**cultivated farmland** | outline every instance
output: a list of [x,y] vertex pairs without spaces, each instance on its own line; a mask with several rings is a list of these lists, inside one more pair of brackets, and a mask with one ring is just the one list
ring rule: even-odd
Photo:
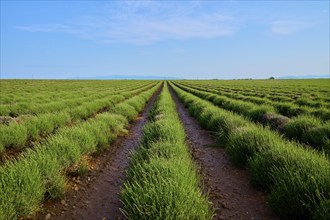
[[330,219],[330,79],[316,79],[312,80],[214,80],[142,81],[124,80],[120,81],[20,80],[1,80],[0,119],[0,219],[188,219]]

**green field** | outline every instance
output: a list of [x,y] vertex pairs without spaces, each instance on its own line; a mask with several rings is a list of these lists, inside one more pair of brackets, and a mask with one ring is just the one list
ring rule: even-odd
[[[249,169],[251,176],[251,185],[268,192],[270,205],[277,214],[283,218],[301,219],[305,218],[326,219],[330,217],[330,163],[329,159],[330,141],[330,128],[329,119],[323,115],[328,115],[329,109],[322,106],[329,106],[330,80],[298,80],[278,81],[269,80],[265,81],[186,81],[172,82],[174,89],[194,117],[209,130],[216,132],[219,142],[225,144],[226,150],[233,163],[240,167],[244,166]],[[308,110],[295,113],[292,117],[283,119],[281,112],[276,107],[278,102],[295,109],[305,108]],[[277,93],[282,90],[282,96],[292,100],[287,102],[269,101],[277,98],[268,94]],[[248,98],[254,96],[266,102],[257,104]],[[319,107],[305,107],[309,103],[318,103]],[[307,99],[306,104],[299,104],[301,99]],[[316,117],[318,111],[322,112],[321,118]],[[269,114],[273,117],[264,117]],[[266,93],[266,97],[260,97]]]
[[118,137],[125,136],[148,102],[153,96],[158,95],[142,131],[140,143],[129,156],[129,165],[124,183],[120,187],[120,199],[123,205],[122,212],[127,219],[211,219],[215,217],[215,205],[211,202],[207,187],[203,183],[203,170],[198,169],[199,161],[193,158],[183,124],[170,91],[174,91],[189,113],[205,129],[211,133],[217,142],[217,148],[224,147],[232,163],[240,169],[248,169],[249,183],[256,189],[267,194],[269,205],[277,216],[284,219],[330,219],[330,79],[325,79],[305,80],[177,80],[173,81],[103,80],[0,80],[0,119],[0,219],[18,219],[24,217],[32,217],[42,209],[41,204],[47,201],[59,201],[69,190],[70,175],[83,176],[90,172],[86,156],[97,157],[115,144]]

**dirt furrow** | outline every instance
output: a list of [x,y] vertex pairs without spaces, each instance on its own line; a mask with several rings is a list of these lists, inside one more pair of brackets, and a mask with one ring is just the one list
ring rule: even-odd
[[93,160],[93,169],[87,176],[80,178],[74,178],[71,184],[72,188],[61,201],[53,202],[49,202],[44,205],[43,211],[38,214],[34,219],[47,219],[68,220],[72,219],[87,220],[101,220],[124,219],[124,217],[120,210],[122,208],[122,204],[120,200],[120,188],[125,178],[125,170],[129,164],[129,154],[137,146],[142,135],[142,131],[147,119],[148,114],[161,90],[158,90],[153,96],[147,104],[144,110],[135,121],[128,129],[128,134],[117,139],[108,150]]
[[179,100],[172,88],[170,90],[177,107],[178,112],[182,122],[184,124],[188,141],[191,148],[192,154],[195,160],[200,167],[203,178],[204,190],[209,193],[209,196],[215,210],[216,215],[213,219],[278,219],[276,218],[267,204],[265,194],[254,189],[249,184],[249,178],[247,170],[236,168],[230,161],[224,149],[225,148],[216,147],[217,144],[214,137],[212,137],[208,131],[202,128],[194,118],[190,116],[188,111],[183,104]]

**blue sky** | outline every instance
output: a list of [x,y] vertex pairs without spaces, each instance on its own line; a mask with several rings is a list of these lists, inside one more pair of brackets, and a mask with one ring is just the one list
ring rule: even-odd
[[1,1],[1,78],[62,78],[113,75],[140,75],[171,76],[196,79],[217,78],[221,79],[244,78],[262,78],[292,75],[329,74],[329,1],[161,1],[29,1]]

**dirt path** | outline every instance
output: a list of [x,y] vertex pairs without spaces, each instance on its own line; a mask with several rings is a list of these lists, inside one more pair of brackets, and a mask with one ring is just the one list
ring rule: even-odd
[[43,211],[37,215],[35,219],[47,219],[68,220],[72,219],[87,220],[102,220],[123,219],[124,217],[120,211],[122,207],[119,194],[121,186],[125,177],[125,170],[129,164],[129,153],[137,146],[142,135],[142,130],[147,120],[148,112],[152,107],[160,91],[160,90],[155,93],[146,106],[144,110],[129,128],[129,133],[126,135],[118,138],[107,151],[103,153],[93,161],[94,169],[86,176],[82,178],[74,178],[72,181],[72,188],[61,201],[55,202],[50,202],[46,203]]
[[215,138],[211,136],[209,132],[202,128],[194,118],[190,116],[188,111],[180,101],[172,89],[170,89],[173,98],[176,104],[179,115],[183,124],[184,124],[188,141],[191,147],[193,157],[200,167],[202,172],[205,189],[208,193],[215,209],[216,215],[213,219],[277,219],[267,205],[266,199],[264,194],[252,188],[249,184],[248,172],[245,170],[236,168],[230,161],[223,148],[215,147],[216,143]]

